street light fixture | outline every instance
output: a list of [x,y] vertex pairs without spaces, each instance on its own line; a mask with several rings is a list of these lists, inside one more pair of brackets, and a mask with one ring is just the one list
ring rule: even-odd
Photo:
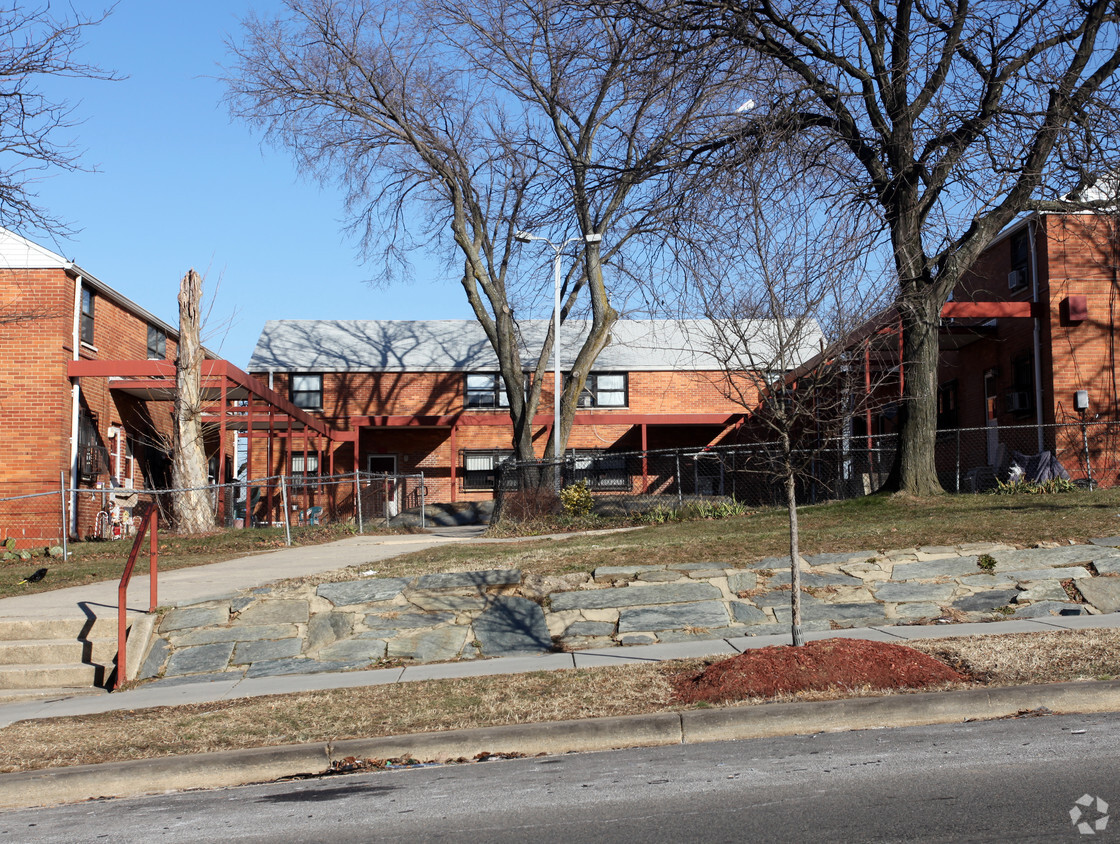
[[553,320],[554,344],[554,411],[553,434],[554,483],[557,493],[560,489],[560,463],[562,456],[560,437],[560,407],[561,385],[560,354],[560,301],[561,279],[561,258],[564,248],[571,243],[581,240],[588,244],[602,242],[602,233],[588,233],[581,236],[569,238],[558,244],[545,237],[535,235],[523,230],[518,230],[513,238],[521,243],[529,243],[533,241],[542,241],[554,250],[554,297]]

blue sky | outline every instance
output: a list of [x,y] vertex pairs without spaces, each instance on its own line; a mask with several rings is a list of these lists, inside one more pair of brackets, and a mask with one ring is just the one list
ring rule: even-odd
[[[344,234],[342,194],[300,176],[287,153],[264,147],[246,125],[232,122],[222,101],[221,64],[226,59],[225,36],[237,34],[238,20],[251,6],[266,12],[277,4],[267,1],[199,0],[189,3],[142,0],[121,0],[112,15],[89,33],[83,59],[128,78],[118,82],[73,80],[57,83],[84,121],[73,133],[84,164],[98,169],[93,173],[55,174],[36,188],[48,211],[70,223],[78,233],[67,239],[33,238],[63,255],[164,320],[176,325],[178,281],[190,266],[206,273],[210,293],[220,278],[210,324],[233,320],[227,334],[206,336],[206,343],[235,364],[244,368],[265,320],[283,318],[471,318],[471,314],[457,280],[432,267],[417,266],[414,282],[376,290],[364,282],[374,274],[358,257],[356,241]],[[79,0],[78,8],[100,8]]]

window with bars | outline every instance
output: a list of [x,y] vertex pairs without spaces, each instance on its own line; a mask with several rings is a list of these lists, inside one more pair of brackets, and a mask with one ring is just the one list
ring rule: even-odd
[[323,375],[303,373],[303,374],[292,374],[289,393],[291,402],[301,409],[310,410],[321,410],[323,405]]
[[582,480],[587,482],[589,489],[629,489],[631,481],[625,456],[598,452],[576,452],[571,458],[570,479],[566,478],[565,483],[577,483]]
[[468,451],[463,453],[463,489],[468,490],[490,490],[494,488],[496,482],[498,467],[506,460],[510,459],[514,454],[510,451]]
[[306,486],[314,483],[319,475],[318,455],[314,453],[296,453],[291,455],[291,483],[293,488]]

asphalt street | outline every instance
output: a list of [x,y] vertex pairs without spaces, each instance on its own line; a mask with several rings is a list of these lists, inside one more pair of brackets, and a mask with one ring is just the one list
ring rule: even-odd
[[[1120,841],[1108,815],[1120,805],[1120,714],[1086,716],[1048,716],[940,726],[876,730],[521,759],[362,774],[8,812],[0,815],[0,842],[152,841],[212,842],[395,841],[595,842],[768,841]],[[1069,814],[1074,808],[1093,833],[1080,832]]]

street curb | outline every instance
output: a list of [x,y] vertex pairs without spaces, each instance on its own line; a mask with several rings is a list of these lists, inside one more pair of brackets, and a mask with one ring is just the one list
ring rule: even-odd
[[754,706],[467,729],[432,733],[270,747],[61,768],[0,775],[0,808],[12,809],[197,789],[229,787],[326,772],[333,760],[413,757],[421,761],[443,761],[485,753],[538,755],[698,743],[877,728],[927,725],[1000,718],[1045,708],[1055,713],[1092,713],[1120,711],[1120,681],[1100,681],[909,694],[815,702],[765,704]]

